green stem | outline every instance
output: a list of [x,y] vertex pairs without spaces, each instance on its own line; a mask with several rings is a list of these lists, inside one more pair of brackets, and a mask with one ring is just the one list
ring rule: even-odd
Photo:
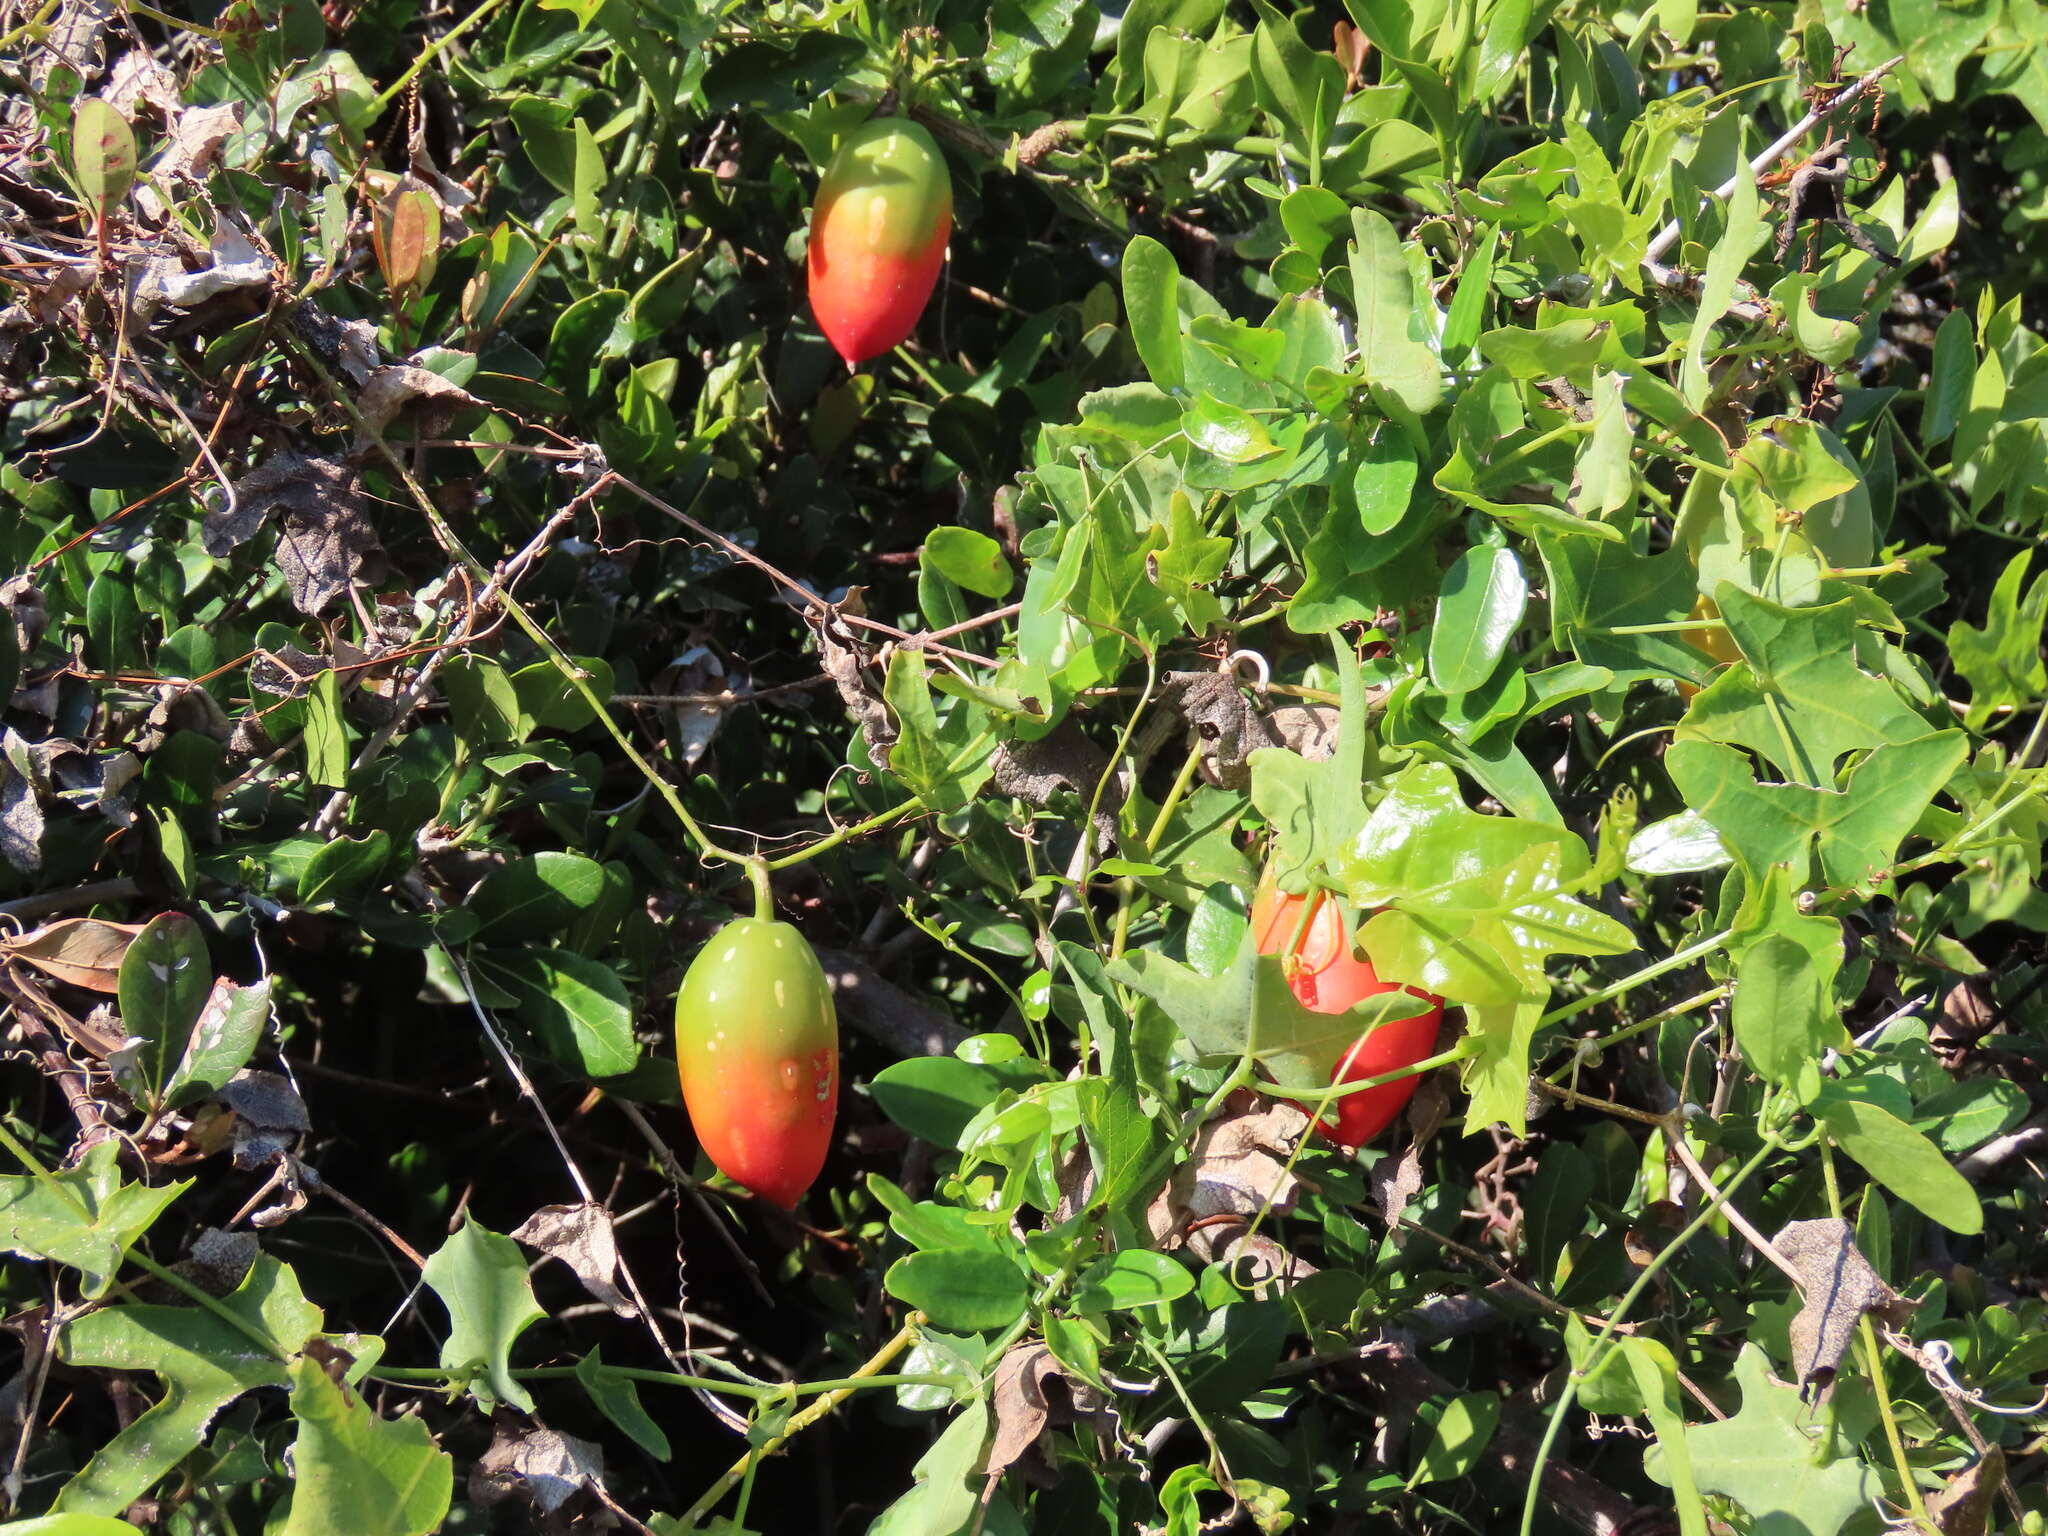
[[1724,984],[1702,992],[1606,1035],[1578,1042],[1574,1048],[1573,1060],[1551,1074],[1547,1080],[1554,1083],[1575,1070],[1581,1058],[1597,1054],[1614,1045],[1635,1037],[1671,1019],[1684,1016],[1727,996],[1731,988]]
[[1552,1410],[1529,1477],[1519,1529],[1520,1536],[1531,1536],[1545,1469],[1583,1381],[1602,1363],[1602,1352],[1614,1332],[1653,1281],[1684,1246],[1713,1219],[1719,1209],[1779,1148],[1777,1142],[1767,1136],[1763,1145],[1644,1268],[1595,1335],[1587,1353],[1585,1367],[1569,1370],[1562,1392]]
[[920,808],[923,802],[916,796],[858,823],[849,824],[790,854],[766,862],[770,871],[780,871],[804,862],[869,832],[880,829]]
[[1734,934],[1731,928],[1701,940],[1621,980],[1542,1015],[1538,1025],[1556,1024],[1624,994],[1642,984],[1692,961],[1721,947]]
[[[1858,1349],[1876,1404],[1906,1501],[1924,1531],[1938,1532],[1940,1528],[1933,1522],[1916,1483],[1882,1370],[1882,1359],[1867,1313],[1858,1313]],[[1844,1209],[1831,1146],[1824,1135],[1819,1142],[1823,1180],[1831,1215],[1838,1220],[1844,1219]]]
[[745,860],[744,867],[753,889],[755,901],[755,918],[761,921],[773,922],[777,916],[768,862],[760,856],[752,856]]
[[1469,1059],[1477,1054],[1481,1043],[1477,1036],[1467,1035],[1447,1050],[1407,1066],[1365,1079],[1351,1080],[1322,1089],[1302,1090],[1273,1085],[1263,1086],[1262,1091],[1272,1097],[1315,1105],[1315,1112],[1319,1117],[1331,1102],[1352,1094],[1426,1074]]
[[[1149,861],[1157,849],[1173,813],[1186,793],[1203,759],[1202,745],[1191,749],[1146,835],[1139,857]],[[1118,958],[1125,953],[1130,926],[1135,914],[1138,889],[1135,880],[1127,876],[1119,884],[1119,905],[1111,949],[1111,959]]]
[[[752,1448],[719,1477],[677,1521],[678,1528],[685,1530],[695,1529],[733,1486],[746,1476],[754,1464],[781,1449],[798,1434],[825,1417],[858,1388],[851,1384],[831,1388],[815,1404],[791,1417],[783,1433],[763,1445]],[[878,1376],[914,1341],[921,1314],[916,1314],[859,1369],[844,1381],[864,1383]]]
[[427,46],[403,74],[373,101],[371,116],[380,115],[427,65],[431,63],[470,30],[489,16],[502,4],[504,0],[483,0],[476,9]]

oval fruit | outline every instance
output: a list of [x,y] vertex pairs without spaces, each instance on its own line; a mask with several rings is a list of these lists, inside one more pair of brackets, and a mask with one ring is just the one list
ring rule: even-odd
[[676,1001],[677,1060],[682,1093],[699,1142],[716,1167],[735,1182],[786,1209],[794,1206],[816,1177],[829,1150],[836,1112],[839,1040],[832,994],[814,952],[794,926],[757,917],[731,921],[706,944],[687,971]]
[[[1336,902],[1320,890],[1305,897],[1281,894],[1269,866],[1255,894],[1250,923],[1259,953],[1285,953],[1291,990],[1304,1007],[1320,1013],[1341,1014],[1365,999],[1401,989],[1433,1005],[1418,1015],[1383,1023],[1358,1038],[1332,1069],[1332,1084],[1364,1080],[1409,1066],[1433,1054],[1442,1018],[1444,998],[1380,979],[1370,961],[1347,944],[1343,919]],[[1416,1075],[1336,1099],[1337,1122],[1318,1121],[1319,1130],[1339,1145],[1358,1147],[1381,1133],[1403,1109],[1422,1079]]]
[[[1705,626],[1679,631],[1680,637],[1687,644],[1711,657],[1717,666],[1736,663],[1744,659],[1728,630],[1720,626]],[[1688,617],[1695,619],[1713,620],[1720,618],[1720,609],[1711,597],[1700,594]],[[1699,691],[1697,686],[1680,681],[1677,688],[1681,699],[1689,702]]]
[[927,130],[904,118],[889,117],[869,121],[846,136],[823,175],[813,216],[808,257],[809,291],[813,310],[826,338],[850,367],[888,351],[912,334],[944,263],[952,216],[952,192],[944,158]]

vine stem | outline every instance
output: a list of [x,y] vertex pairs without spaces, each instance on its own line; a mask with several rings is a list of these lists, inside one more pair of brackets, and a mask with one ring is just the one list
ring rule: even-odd
[[[1751,160],[1746,174],[1751,177],[1770,167],[1824,119],[1864,94],[1904,61],[1904,54],[1887,60],[1813,110]],[[1641,259],[1644,265],[1654,265],[1680,239],[1682,228],[1680,221],[1674,218],[1656,235],[1645,249]],[[1716,198],[1725,198],[1733,193],[1740,176],[1731,176],[1711,194]]]
[[679,1517],[678,1524],[681,1529],[695,1529],[728,1492],[745,1477],[758,1462],[784,1447],[792,1438],[824,1418],[870,1379],[878,1376],[913,1343],[923,1314],[916,1314],[841,1385],[825,1393],[816,1403],[792,1416],[783,1432],[760,1446],[752,1447],[722,1475]]
[[1606,987],[1597,990],[1543,1015],[1538,1025],[1556,1024],[1624,994],[1638,986],[1720,948],[1736,931],[1731,927],[1684,948]]
[[[675,788],[655,770],[611,715],[609,703],[591,687],[589,677],[510,593],[502,590],[498,599],[507,614],[563,676],[623,754],[633,764],[689,835],[705,865],[722,862],[746,867],[750,856],[730,850],[715,841],[684,805]],[[301,357],[328,383],[359,429],[375,447],[409,493],[440,545],[474,575],[490,581],[491,572],[470,552],[381,432],[366,422],[347,393],[339,389],[318,358],[299,348]],[[772,871],[791,867],[902,816],[921,803],[913,799],[887,812],[830,834],[801,849],[767,863]],[[613,483],[637,490],[621,477],[612,476]],[[498,1],[488,0],[472,19]]]
[[[1871,1388],[1904,1497],[1917,1524],[1926,1532],[1939,1534],[1941,1527],[1933,1520],[1917,1485],[1883,1373],[1883,1361],[1867,1312],[1859,1311],[1857,1320],[1859,1352]],[[1845,1220],[1839,1183],[1831,1145],[1824,1135],[1818,1143],[1824,1185],[1831,1214],[1838,1220]]]
[[423,70],[465,34],[497,9],[504,0],[483,0],[478,7],[429,44],[395,82],[378,96],[373,103],[373,112],[379,116]]
[[1593,1339],[1583,1368],[1572,1368],[1551,1414],[1530,1472],[1518,1536],[1531,1536],[1544,1472],[1582,1383],[1602,1362],[1604,1348],[1647,1288],[1681,1249],[1711,1221],[1724,1202],[1780,1148],[1777,1141],[1767,1132],[1763,1145],[1643,1269]]

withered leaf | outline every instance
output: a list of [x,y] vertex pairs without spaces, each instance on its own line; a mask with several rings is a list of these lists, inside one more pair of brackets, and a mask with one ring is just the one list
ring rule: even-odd
[[259,649],[254,652],[248,672],[252,686],[261,691],[289,698],[301,697],[310,689],[321,673],[333,669],[331,658],[309,654],[295,645],[287,645],[275,651]]
[[1928,1511],[1945,1536],[1985,1536],[1994,1498],[2005,1476],[2005,1457],[1999,1446],[1989,1445],[1976,1461],[1953,1476],[1944,1488],[1927,1496]]
[[493,1443],[472,1469],[469,1486],[470,1498],[486,1508],[517,1496],[543,1517],[554,1514],[587,1485],[602,1486],[603,1453],[597,1444],[549,1429],[525,1429],[501,1420]]
[[403,411],[423,435],[434,436],[445,430],[459,411],[484,404],[452,381],[428,369],[403,363],[374,368],[357,396],[356,405],[368,429],[382,434]]
[[1037,1442],[1047,1423],[1049,1410],[1044,1390],[1046,1376],[1060,1374],[1056,1359],[1043,1343],[1016,1344],[1001,1360],[993,1378],[992,1404],[995,1414],[995,1428],[988,1454],[986,1474],[992,1485]]
[[1203,748],[1205,773],[1212,781],[1226,788],[1243,788],[1249,783],[1248,756],[1252,751],[1281,744],[1278,737],[1246,698],[1233,674],[1218,672],[1170,672],[1161,677],[1160,699],[1178,711]]
[[515,1240],[542,1251],[570,1267],[590,1295],[622,1317],[632,1317],[636,1310],[614,1283],[620,1261],[610,1214],[599,1204],[586,1202],[573,1205],[551,1205],[540,1208],[510,1234]]
[[18,938],[0,938],[0,953],[10,960],[24,961],[65,983],[107,994],[118,994],[118,974],[121,961],[141,925],[118,924],[90,918],[73,918],[54,921]]
[[201,533],[208,553],[220,558],[254,537],[273,512],[282,512],[276,555],[298,610],[312,616],[346,591],[353,580],[377,580],[383,569],[383,547],[363,514],[361,485],[357,471],[335,460],[304,457],[290,450],[280,450],[235,484],[235,504],[206,516]]
[[30,874],[40,871],[45,820],[36,782],[36,770],[30,753],[17,734],[10,729],[0,741],[0,854],[19,871]]
[[[860,727],[871,759],[878,765],[886,766],[889,751],[899,737],[899,729],[885,704],[864,673],[867,658],[864,648],[835,610],[828,610],[824,619],[811,621],[820,646],[821,668],[833,682],[847,710]],[[856,601],[850,593],[848,602]]]
[[1773,1245],[1798,1273],[1804,1301],[1789,1330],[1795,1374],[1803,1392],[1813,1386],[1826,1387],[1832,1380],[1861,1315],[1872,1310],[1901,1323],[1913,1307],[1887,1285],[1854,1244],[1852,1227],[1841,1218],[1820,1218],[1787,1224],[1773,1237]]
[[1314,1272],[1313,1267],[1290,1255],[1262,1231],[1253,1233],[1250,1224],[1263,1209],[1282,1212],[1293,1209],[1301,1186],[1286,1164],[1311,1119],[1297,1106],[1283,1099],[1261,1105],[1253,1095],[1243,1092],[1232,1099],[1230,1111],[1205,1125],[1193,1144],[1189,1158],[1147,1209],[1147,1223],[1154,1241],[1163,1249],[1184,1245],[1198,1257],[1211,1262],[1248,1261],[1252,1278],[1294,1280]]

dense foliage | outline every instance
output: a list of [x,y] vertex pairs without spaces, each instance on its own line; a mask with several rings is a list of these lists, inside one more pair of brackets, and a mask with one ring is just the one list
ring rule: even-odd
[[[2036,0],[1655,0],[1320,0],[1293,14],[1265,0],[487,0],[449,12],[379,0],[50,0],[0,9],[0,914],[8,1044],[0,1215],[10,1367],[0,1513],[45,1536],[458,1531],[1535,1531],[2039,1533],[2048,1514],[2048,1141],[2042,532],[2048,487],[2048,49]],[[817,949],[842,1022],[836,1128],[811,1189],[778,1165],[754,1196],[713,1172],[680,1104],[671,1020],[685,969],[723,922],[773,915]],[[949,258],[911,339],[849,372],[805,303],[809,214],[837,145],[878,113],[921,124],[952,179]],[[1260,876],[1341,920],[1348,1012],[1305,1007],[1300,942],[1247,921]],[[1360,1148],[1310,1129],[1386,1086],[1356,1062],[1394,1063],[1396,1121]]]

